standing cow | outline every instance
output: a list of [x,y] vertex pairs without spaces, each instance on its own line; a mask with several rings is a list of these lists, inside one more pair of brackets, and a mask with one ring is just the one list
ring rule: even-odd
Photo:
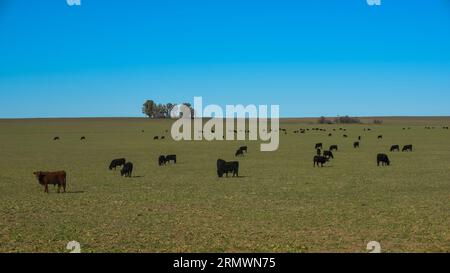
[[390,166],[390,161],[387,155],[385,154],[378,154],[377,157],[377,166],[380,166],[380,163],[382,163],[382,166]]
[[400,149],[399,145],[392,145],[390,149],[390,152],[394,152],[395,151],[399,152],[400,150]]
[[134,165],[130,162],[129,162],[125,164],[121,171],[121,176],[130,177],[132,176],[133,166]]
[[51,172],[46,172],[38,171],[33,173],[37,179],[39,183],[45,187],[44,192],[49,194],[48,185],[58,185],[58,193],[60,193],[61,188],[63,188],[63,192],[66,192],[66,189],[67,175],[65,171]]
[[227,178],[229,173],[231,172],[233,175],[233,177],[239,177],[239,162],[235,161],[236,162],[227,162],[221,159],[218,159],[217,162],[217,173],[219,178],[222,178],[225,173]]
[[413,150],[413,145],[405,145],[402,150],[402,152],[412,152]]
[[326,157],[322,156],[315,156],[313,160],[314,168],[317,164],[317,167],[319,167],[319,163],[322,168],[324,164],[330,160]]

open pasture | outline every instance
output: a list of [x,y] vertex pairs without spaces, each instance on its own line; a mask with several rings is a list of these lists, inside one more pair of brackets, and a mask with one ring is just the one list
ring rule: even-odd
[[[0,120],[0,252],[66,252],[67,242],[74,240],[80,242],[83,252],[365,252],[368,241],[380,241],[383,252],[450,252],[450,131],[441,128],[450,124],[450,118],[393,118],[384,120],[383,125],[317,125],[308,120],[296,119],[282,120],[280,127],[287,129],[288,135],[280,133],[280,146],[277,152],[259,152],[260,143],[251,141],[175,142],[169,136],[171,121],[157,121],[145,119],[72,119]],[[50,194],[46,194],[33,175],[33,171],[60,171],[67,171],[67,194],[56,194],[56,188],[50,187]],[[333,144],[340,146],[333,159],[322,168],[313,167],[314,144],[323,142],[325,150]],[[217,158],[240,161],[240,178],[218,178],[216,172]],[[108,165],[112,159],[123,157],[134,164],[133,177],[120,177],[120,170],[110,172]],[[392,164],[388,167],[376,167],[376,156],[379,152],[388,154]],[[158,156],[177,154],[177,164],[158,165]],[[414,144],[414,152],[389,152],[390,146]],[[244,157],[234,158],[235,150],[244,144],[250,149]],[[304,134],[293,134],[294,130],[318,127],[328,131],[308,131]],[[360,135],[360,149],[352,148]],[[154,136],[165,136],[164,140],[153,140]],[[430,131],[425,126],[436,127]]]

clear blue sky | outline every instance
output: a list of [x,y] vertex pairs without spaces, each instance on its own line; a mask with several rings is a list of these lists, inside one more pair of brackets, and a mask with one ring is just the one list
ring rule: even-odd
[[145,0],[82,0],[82,6],[69,7],[64,0],[33,1],[27,0],[0,0],[0,118],[25,117],[141,116],[140,107],[147,98],[160,102],[192,101],[194,96],[204,96],[205,103],[226,104],[279,104],[283,117],[354,115],[358,116],[383,115],[450,115],[450,0],[383,0],[380,7],[367,6],[366,0]]

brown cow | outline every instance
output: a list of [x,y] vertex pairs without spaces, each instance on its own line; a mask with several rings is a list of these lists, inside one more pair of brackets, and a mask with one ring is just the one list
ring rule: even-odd
[[60,190],[62,186],[64,192],[66,192],[66,172],[64,171],[52,172],[45,172],[39,171],[33,173],[38,180],[39,184],[43,185],[45,187],[45,191],[43,192],[49,193],[48,189],[48,185],[58,185],[58,193],[60,193]]

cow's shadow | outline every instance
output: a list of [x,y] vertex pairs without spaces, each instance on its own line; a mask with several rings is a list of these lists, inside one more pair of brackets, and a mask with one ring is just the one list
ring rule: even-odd
[[86,192],[84,191],[66,191],[66,192],[62,194],[83,194]]

